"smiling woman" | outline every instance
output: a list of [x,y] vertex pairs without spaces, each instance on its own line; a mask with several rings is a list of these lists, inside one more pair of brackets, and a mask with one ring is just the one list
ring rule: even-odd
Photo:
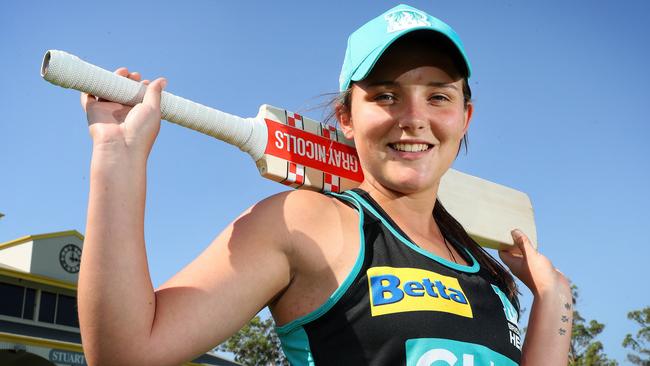
[[[364,180],[358,188],[340,194],[292,191],[274,195],[249,208],[224,230],[200,256],[155,291],[149,277],[144,239],[144,215],[147,159],[160,127],[160,94],[166,83],[162,78],[149,83],[142,103],[130,107],[82,95],[93,145],[87,233],[79,280],[79,309],[81,328],[90,364],[176,365],[224,341],[266,305],[271,309],[286,356],[293,365],[400,365],[430,364],[439,361],[505,365],[566,364],[569,337],[559,332],[561,315],[570,315],[563,305],[570,302],[568,283],[546,258],[534,250],[522,232],[512,232],[519,253],[502,253],[502,259],[536,296],[523,353],[517,321],[518,305],[513,277],[475,243],[436,199],[441,178],[455,159],[474,112],[468,85],[471,70],[458,35],[447,24],[417,9],[402,4],[369,21],[350,36],[340,80],[342,99],[335,113],[347,138],[354,139]],[[317,156],[317,147],[275,135],[275,147]],[[115,73],[139,81],[141,75],[121,67]]]
[[362,167],[371,175],[366,179],[395,178],[395,182],[381,182],[380,185],[405,193],[426,188],[428,196],[434,196],[437,188],[434,184],[451,165],[458,151],[460,142],[468,129],[473,107],[471,103],[465,103],[462,88],[465,78],[457,70],[448,53],[441,53],[437,46],[442,40],[431,38],[428,33],[421,31],[409,34],[390,46],[366,78],[351,85],[350,107],[339,109],[338,118],[348,138],[355,138],[355,144],[360,154]]

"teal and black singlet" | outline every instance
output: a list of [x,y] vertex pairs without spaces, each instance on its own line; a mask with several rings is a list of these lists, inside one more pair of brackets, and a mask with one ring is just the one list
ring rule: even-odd
[[353,268],[341,285],[330,297],[327,302],[314,311],[277,329],[285,354],[292,365],[357,365],[458,366],[505,366],[518,365],[521,357],[519,330],[517,326],[518,310],[510,302],[502,289],[493,284],[492,278],[466,250],[463,255],[469,265],[461,265],[436,256],[413,243],[366,192],[356,189],[333,196],[357,208],[359,214],[360,252]]

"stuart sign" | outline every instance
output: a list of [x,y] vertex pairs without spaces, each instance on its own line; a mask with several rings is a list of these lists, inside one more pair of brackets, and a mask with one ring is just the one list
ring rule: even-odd
[[53,349],[49,353],[49,359],[50,361],[59,365],[74,366],[87,366],[86,360],[84,354],[82,353],[61,350]]

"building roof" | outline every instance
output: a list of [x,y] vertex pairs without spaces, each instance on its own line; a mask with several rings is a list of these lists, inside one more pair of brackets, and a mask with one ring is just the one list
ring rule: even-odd
[[84,236],[75,230],[69,230],[67,231],[56,232],[43,234],[29,235],[25,236],[5,242],[0,243],[0,250],[25,243],[41,239],[53,238],[57,237],[68,236],[72,235],[78,238],[82,241],[84,240]]

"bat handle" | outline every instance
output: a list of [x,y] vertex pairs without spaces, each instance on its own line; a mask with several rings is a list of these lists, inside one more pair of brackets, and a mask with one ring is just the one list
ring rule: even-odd
[[[259,118],[243,118],[220,111],[163,91],[161,98],[161,115],[163,119],[214,137],[218,139],[236,146],[249,154],[256,161],[263,157],[268,137],[266,124]],[[142,101],[146,90],[146,85],[118,75],[82,60],[76,56],[60,50],[50,50],[45,53],[41,69],[41,76],[46,80],[55,85],[80,91],[111,101],[132,106]]]

